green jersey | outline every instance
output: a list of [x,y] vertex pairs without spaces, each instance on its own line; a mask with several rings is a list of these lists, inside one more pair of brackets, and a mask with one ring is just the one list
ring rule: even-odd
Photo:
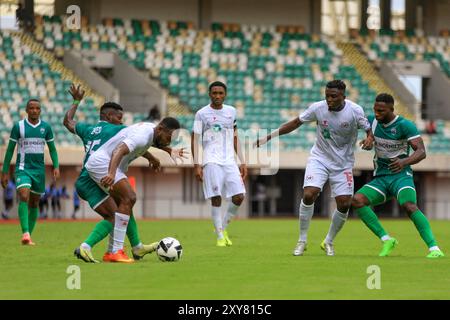
[[37,124],[33,125],[26,118],[15,123],[11,131],[10,140],[11,140],[17,143],[17,150],[16,171],[20,170],[45,171],[44,152],[45,144],[54,140],[53,132],[49,124],[44,121],[40,120]]
[[85,158],[83,164],[84,165],[87,161],[90,155],[106,142],[113,137],[120,131],[127,127],[124,125],[116,125],[109,123],[105,121],[100,121],[96,124],[92,125],[80,122],[77,122],[75,126],[75,132],[82,140],[85,147]]
[[[411,140],[421,136],[414,123],[402,117],[397,115],[394,120],[387,124],[378,123],[378,122],[372,114],[368,119],[372,127],[372,131],[375,137],[374,176],[392,175],[394,173],[389,170],[388,166],[393,158],[404,158],[408,157],[411,149],[408,143]],[[410,166],[405,166],[402,172],[412,176],[412,170]]]

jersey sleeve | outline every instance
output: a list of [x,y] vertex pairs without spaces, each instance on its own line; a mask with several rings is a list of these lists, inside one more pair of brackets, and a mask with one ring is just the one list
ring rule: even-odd
[[367,118],[369,122],[369,123],[371,126],[373,122],[375,118],[375,116],[374,115],[369,115]]
[[87,134],[88,129],[89,125],[85,123],[81,122],[77,122],[75,126],[75,134],[78,135],[84,142],[84,138]]
[[405,136],[407,139],[409,141],[416,138],[420,137],[420,134],[417,128],[414,123],[408,120],[405,120],[403,126],[405,134]]
[[53,141],[54,141],[54,134],[52,129],[51,126],[47,124],[46,136],[45,139],[47,143]]
[[194,134],[197,134],[202,135],[203,133],[203,122],[199,113],[198,111],[195,116],[193,126],[193,130]]
[[355,115],[358,126],[358,128],[367,131],[371,126],[363,111],[362,107],[358,106],[356,106],[354,110]]
[[138,126],[132,133],[123,140],[123,143],[127,145],[128,148],[130,153],[131,153],[135,150],[140,147],[143,147],[147,145],[149,141],[149,136],[148,127],[142,126]]
[[17,143],[18,139],[20,138],[20,134],[18,122],[16,122],[13,126],[11,130],[10,139],[11,140]]
[[317,108],[315,104],[314,104],[310,106],[299,115],[299,117],[300,121],[305,122],[317,121],[317,116],[316,112]]

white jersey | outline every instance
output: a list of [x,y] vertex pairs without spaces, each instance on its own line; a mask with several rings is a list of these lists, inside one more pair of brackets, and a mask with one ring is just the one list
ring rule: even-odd
[[118,132],[114,137],[109,140],[90,156],[85,166],[88,171],[96,170],[102,167],[109,167],[109,165],[114,149],[122,142],[126,144],[130,152],[124,156],[118,168],[123,172],[126,172],[130,163],[135,159],[141,156],[149,149],[153,142],[155,124],[142,122],[130,126]]
[[221,110],[214,109],[209,105],[202,108],[196,113],[193,128],[193,133],[200,135],[203,149],[203,159],[202,164],[203,166],[209,163],[215,163],[221,165],[236,164],[234,145],[234,128],[236,124],[236,109],[229,105],[224,104]]
[[354,146],[356,142],[358,134],[357,129],[369,130],[370,125],[361,106],[349,100],[345,100],[345,105],[343,109],[337,112],[329,111],[327,103],[323,100],[312,104],[309,108],[299,115],[299,119],[303,122],[317,121],[317,137],[314,145],[312,149],[310,158],[316,159],[332,170],[341,170],[353,167],[354,161]]

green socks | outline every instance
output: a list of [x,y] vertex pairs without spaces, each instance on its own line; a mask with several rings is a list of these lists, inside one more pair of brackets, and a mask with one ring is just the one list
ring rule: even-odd
[[[88,237],[84,242],[92,248],[98,243],[109,235],[113,231],[114,225],[110,222],[106,220],[101,220],[103,221],[98,222],[91,233]],[[132,214],[128,223],[127,230],[127,235],[129,239],[130,243],[132,247],[137,246],[140,242],[137,227],[136,220]]]
[[31,235],[35,227],[39,214],[39,209],[38,207],[34,208],[30,207],[32,208],[29,208],[29,214],[28,221],[29,231],[30,235]]
[[427,245],[429,248],[434,246],[438,246],[432,232],[431,227],[428,220],[423,213],[419,210],[418,210],[411,214],[410,218],[413,222],[421,237]]
[[368,206],[364,206],[364,207],[357,209],[356,210],[356,211],[358,215],[365,224],[375,235],[381,239],[383,236],[387,235],[387,233],[381,225],[378,218],[371,208]]
[[20,221],[22,232],[23,233],[29,232],[28,213],[28,204],[29,203],[20,201],[19,204],[18,209],[18,213]]
[[95,245],[106,237],[113,229],[113,224],[110,222],[106,220],[101,220],[103,221],[98,222],[94,228],[94,229],[88,237],[84,242],[90,246],[91,247],[95,246]]
[[138,232],[137,224],[133,214],[131,214],[128,224],[127,229],[127,233],[126,233],[132,247],[134,247],[141,243]]

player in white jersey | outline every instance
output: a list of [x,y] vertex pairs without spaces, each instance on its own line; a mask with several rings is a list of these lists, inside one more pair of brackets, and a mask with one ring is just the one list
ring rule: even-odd
[[[198,111],[195,116],[191,144],[192,153],[196,177],[203,185],[204,194],[206,199],[211,199],[212,211],[212,217],[217,237],[216,245],[220,247],[231,246],[232,244],[226,228],[244,200],[245,190],[244,181],[247,175],[247,168],[241,153],[237,132],[236,119],[236,108],[223,104],[227,89],[224,83],[217,81],[210,84],[209,93],[211,103]],[[221,207],[223,194],[232,201],[228,205],[227,213],[222,218]],[[201,142],[203,150],[203,161],[199,162],[199,146]],[[235,159],[235,152],[237,153],[241,163],[239,168]]]
[[[136,196],[132,189],[125,173],[127,172],[129,164],[135,159],[142,156],[148,160],[151,167],[156,170],[160,170],[160,162],[147,150],[152,146],[162,149],[166,149],[170,144],[173,132],[181,127],[179,123],[175,118],[165,117],[156,127],[154,124],[142,122],[121,130],[114,137],[109,140],[90,156],[85,166],[92,179],[100,186],[106,189],[112,194],[125,194],[130,196],[122,198],[115,214],[113,246],[109,249],[112,255],[117,254],[123,257],[127,257],[123,250],[123,244],[129,218],[136,200]],[[184,149],[180,149],[181,157]],[[132,262],[131,258],[128,262]]]
[[316,121],[317,127],[317,139],[311,151],[306,167],[303,186],[304,190],[299,212],[300,228],[300,236],[293,253],[296,256],[302,255],[306,249],[307,233],[314,210],[314,204],[325,183],[329,180],[333,197],[335,198],[337,207],[332,216],[331,226],[325,239],[321,244],[321,248],[330,256],[334,256],[333,240],[346,221],[351,204],[354,186],[352,171],[354,160],[354,146],[357,139],[357,130],[361,128],[367,132],[367,138],[361,144],[363,149],[368,150],[372,148],[374,140],[370,125],[361,107],[352,101],[345,99],[345,83],[340,80],[334,80],[327,83],[325,93],[325,100],[314,103],[296,118],[286,123],[266,137],[259,139],[256,143],[258,147],[277,136],[286,134],[296,129],[306,122]]

